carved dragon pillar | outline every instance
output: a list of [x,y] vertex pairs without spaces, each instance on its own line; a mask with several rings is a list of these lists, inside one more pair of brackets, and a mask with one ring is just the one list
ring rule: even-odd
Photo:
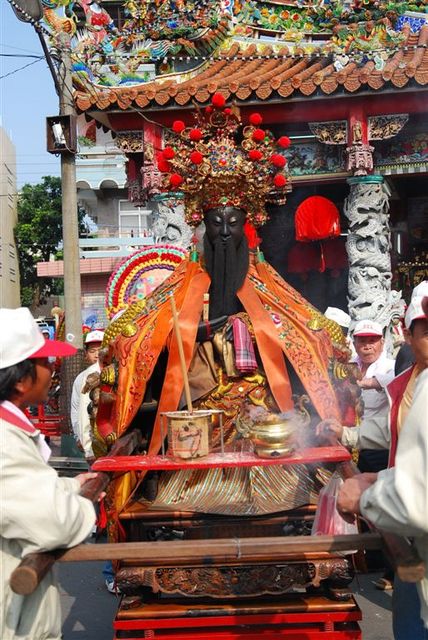
[[347,249],[349,261],[349,311],[352,321],[351,328],[360,319],[375,319],[385,326],[389,325],[394,317],[401,314],[403,304],[399,292],[391,291],[391,277],[389,211],[388,191],[382,176],[369,175],[373,169],[373,156],[374,148],[369,142],[377,140],[384,140],[395,136],[407,122],[408,114],[401,114],[366,117],[361,108],[355,110],[347,120],[309,123],[310,129],[319,142],[331,145],[341,145],[345,147],[346,169],[354,175],[349,179],[350,193],[345,202],[344,212],[349,221],[349,233],[347,241]]
[[348,236],[346,245],[349,259],[349,272],[348,289],[349,313],[353,324],[362,319],[371,319],[386,325],[389,319],[384,317],[391,295],[391,270],[389,216],[389,201],[382,176],[358,176],[348,179],[350,194],[345,202],[344,212],[349,222]]
[[369,118],[367,122],[354,118],[350,118],[351,145],[346,149],[347,159],[347,170],[353,172],[354,176],[348,180],[350,193],[344,204],[344,212],[349,222],[347,249],[349,260],[349,272],[348,289],[349,312],[352,321],[351,328],[358,320],[365,319],[375,320],[384,326],[388,326],[400,305],[400,293],[391,290],[391,282],[392,278],[390,253],[391,239],[389,224],[389,191],[386,187],[383,176],[367,174],[373,170],[373,155],[374,147],[368,143],[372,140],[379,140],[392,137],[401,130],[407,120],[406,114],[401,116],[385,116]]

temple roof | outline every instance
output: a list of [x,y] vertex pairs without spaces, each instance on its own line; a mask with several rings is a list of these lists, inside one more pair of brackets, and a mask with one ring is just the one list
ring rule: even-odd
[[261,50],[260,45],[232,40],[229,47],[218,52],[215,58],[208,60],[194,70],[160,77],[148,82],[132,86],[112,87],[91,86],[90,92],[83,87],[76,91],[76,106],[81,111],[139,108],[182,107],[196,103],[208,104],[214,92],[220,92],[228,99],[243,102],[253,102],[307,96],[329,96],[333,94],[350,95],[359,92],[423,87],[428,84],[428,23],[415,33],[404,25],[402,42],[393,48],[382,50],[382,57],[378,60],[365,56],[335,55],[330,51],[315,48],[312,54],[303,49],[265,44]]

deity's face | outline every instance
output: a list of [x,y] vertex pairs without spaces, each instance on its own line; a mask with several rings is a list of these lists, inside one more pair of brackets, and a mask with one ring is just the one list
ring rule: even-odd
[[204,214],[204,219],[206,230],[206,235],[212,244],[219,236],[224,242],[230,238],[233,239],[235,246],[238,246],[241,241],[244,234],[244,226],[246,215],[244,211],[240,209],[232,207],[220,207],[211,209]]

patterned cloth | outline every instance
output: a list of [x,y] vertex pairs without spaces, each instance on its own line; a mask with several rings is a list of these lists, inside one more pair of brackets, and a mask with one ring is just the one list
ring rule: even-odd
[[237,370],[242,373],[249,373],[255,371],[257,368],[257,363],[254,349],[251,337],[246,325],[240,318],[233,318],[232,325],[233,337],[235,353],[235,365]]

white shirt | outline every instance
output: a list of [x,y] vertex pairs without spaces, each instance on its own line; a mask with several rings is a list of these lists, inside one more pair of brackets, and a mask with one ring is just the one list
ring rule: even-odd
[[82,425],[83,407],[84,403],[86,410],[89,403],[89,394],[82,394],[83,387],[89,374],[96,372],[100,372],[101,369],[98,361],[88,367],[77,376],[73,384],[70,409],[70,418],[74,435],[81,443],[85,451],[85,455],[89,456],[93,456],[90,440],[90,434],[88,430],[89,422],[89,416],[84,426]]
[[[46,464],[51,456],[51,450],[49,446],[45,440],[45,436],[37,428],[34,433],[34,440],[41,456]],[[6,400],[2,402],[1,401],[0,405],[33,428],[34,426],[30,419],[26,415],[21,409],[11,402]]]
[[[18,565],[22,557],[34,552],[74,546],[84,540],[90,533],[95,521],[95,512],[92,503],[79,495],[80,487],[79,481],[74,478],[59,477],[55,470],[44,461],[37,447],[39,432],[28,433],[4,419],[0,419],[0,632],[0,640],[31,640],[40,639],[61,640],[61,614],[59,593],[52,569],[48,572],[34,592],[27,596],[16,595],[11,589],[9,581],[11,574]],[[2,406],[15,414],[19,415],[6,402]]]
[[[395,361],[387,357],[384,351],[379,358],[368,367],[365,377],[370,378],[375,377],[381,386],[382,390],[372,389],[362,389],[362,397],[364,404],[364,409],[363,420],[383,417],[387,418],[389,411],[389,403],[385,389],[395,376],[394,371]],[[355,361],[361,369],[361,361],[358,356]]]

